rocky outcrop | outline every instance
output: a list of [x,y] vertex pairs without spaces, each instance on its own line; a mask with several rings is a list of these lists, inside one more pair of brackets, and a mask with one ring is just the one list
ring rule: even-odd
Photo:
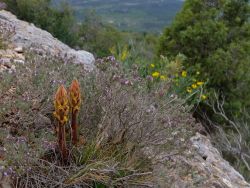
[[8,39],[10,43],[14,45],[13,48],[24,48],[22,49],[35,52],[40,55],[45,56],[51,56],[56,57],[62,59],[65,63],[70,62],[78,64],[83,64],[86,70],[91,70],[94,68],[94,64],[95,58],[91,53],[81,50],[78,51],[71,48],[55,38],[49,33],[36,27],[32,24],[20,20],[16,18],[16,16],[4,10],[0,10],[0,31]]
[[[170,188],[190,188],[188,187],[197,188],[250,188],[250,184],[245,181],[241,174],[234,169],[226,160],[224,160],[218,151],[211,143],[209,138],[198,133],[196,135],[190,138],[190,140],[186,148],[182,151],[177,148],[170,152],[166,152],[166,150],[160,150],[155,147],[148,146],[146,152],[147,155],[152,157],[153,164],[153,171],[156,179],[155,179],[157,186],[155,187]],[[157,157],[153,157],[157,153]]]
[[8,49],[0,50],[0,73],[5,72],[5,71],[11,73],[15,72],[16,70],[15,63],[19,63],[24,64],[25,62],[25,57],[23,53],[23,49],[19,47],[18,48],[10,49]]
[[191,139],[191,143],[198,155],[197,155],[195,160],[193,161],[193,165],[198,167],[200,171],[206,172],[207,177],[209,177],[214,187],[239,188],[250,188],[250,184],[245,181],[241,174],[234,169],[229,163],[229,162],[223,159],[221,155],[216,148],[213,147],[210,140],[206,137],[198,133],[193,137]]

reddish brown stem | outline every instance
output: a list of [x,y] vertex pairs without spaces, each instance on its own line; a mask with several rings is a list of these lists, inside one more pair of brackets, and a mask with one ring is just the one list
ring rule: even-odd
[[68,153],[66,145],[65,129],[65,126],[64,125],[60,125],[59,123],[59,130],[58,137],[59,147],[61,154],[63,163],[66,163],[67,161]]
[[72,130],[72,144],[76,146],[78,142],[78,134],[77,136],[78,132],[77,127],[78,129],[77,124],[77,112],[73,112],[72,110],[72,122],[71,126]]

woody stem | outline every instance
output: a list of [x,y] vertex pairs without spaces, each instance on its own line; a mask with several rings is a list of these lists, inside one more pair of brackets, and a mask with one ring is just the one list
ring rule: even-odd
[[67,151],[66,143],[65,130],[65,126],[59,123],[59,130],[58,137],[59,147],[62,157],[62,161],[65,163],[67,159],[68,152]]
[[72,122],[71,126],[72,130],[72,143],[73,145],[77,145],[78,140],[77,136],[78,138],[77,133],[78,133],[77,128],[77,121],[76,123],[77,119],[77,114],[76,110],[75,113],[72,109]]

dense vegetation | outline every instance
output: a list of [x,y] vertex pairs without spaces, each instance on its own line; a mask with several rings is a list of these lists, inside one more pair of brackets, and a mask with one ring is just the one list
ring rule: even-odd
[[[248,137],[249,130],[250,130],[248,114],[250,109],[250,92],[249,88],[250,80],[250,71],[249,67],[250,59],[250,25],[249,21],[250,9],[248,0],[225,0],[221,1],[191,0],[187,0],[182,9],[170,27],[166,28],[164,34],[161,36],[158,54],[165,55],[170,57],[182,52],[187,58],[185,65],[190,75],[195,75],[197,71],[200,72],[200,78],[207,82],[205,88],[210,95],[210,102],[199,106],[199,116],[205,117],[206,124],[213,127],[214,131],[218,136],[216,143],[220,148],[226,158],[230,161],[247,177],[249,177],[250,169],[248,165],[250,161],[249,154],[249,147],[250,143]],[[225,134],[221,129],[224,126]]]
[[[182,9],[171,25],[167,27],[159,40],[154,34],[123,32],[119,31],[110,25],[103,22],[100,17],[96,15],[94,11],[85,11],[85,21],[77,24],[72,10],[66,4],[62,4],[60,8],[56,9],[50,6],[50,0],[5,0],[10,10],[16,13],[20,18],[34,23],[38,26],[49,31],[61,40],[73,47],[87,49],[99,57],[112,55],[121,63],[125,72],[138,71],[140,78],[147,80],[145,86],[149,92],[156,90],[160,96],[183,98],[188,105],[193,105],[192,112],[198,114],[203,123],[213,135],[218,135],[220,139],[214,139],[226,158],[248,178],[250,171],[250,155],[249,151],[250,142],[248,136],[250,129],[248,114],[250,107],[250,91],[249,87],[250,81],[250,53],[250,25],[249,21],[250,9],[248,0],[186,0]],[[163,82],[165,87],[158,88]]]
[[250,105],[250,101],[249,88],[250,78],[245,75],[250,75],[250,70],[248,64],[250,61],[250,32],[249,15],[250,11],[248,1],[215,1],[211,3],[205,1],[191,0],[186,2],[182,10],[177,16],[172,25],[165,30],[160,42],[159,54],[170,56],[174,56],[181,52],[188,58],[186,66],[191,72],[198,71],[202,72],[202,78],[209,81],[207,85],[209,89],[213,89],[225,96],[226,102],[226,108],[235,115],[239,115],[241,109],[245,108],[249,109]]

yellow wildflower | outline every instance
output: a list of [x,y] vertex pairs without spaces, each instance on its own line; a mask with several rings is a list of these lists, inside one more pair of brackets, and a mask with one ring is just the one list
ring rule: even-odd
[[158,78],[160,75],[160,73],[158,72],[153,72],[152,75],[154,78]]
[[197,87],[197,84],[193,84],[190,86],[194,89],[198,88]]
[[199,86],[203,85],[205,83],[201,81],[198,81],[196,84]]
[[127,46],[125,46],[122,51],[121,55],[121,59],[120,57],[121,61],[125,61],[127,59],[129,52],[127,48]]
[[187,75],[187,71],[182,71],[182,75],[181,73],[182,77],[186,77]]
[[189,93],[193,92],[192,91],[192,88],[191,87],[187,87],[186,91]]
[[206,100],[207,98],[207,96],[206,95],[202,95],[201,98],[202,100]]
[[152,68],[155,68],[155,64],[150,64],[151,69]]
[[109,49],[109,50],[112,55],[115,55],[116,51],[116,47],[114,46]]
[[161,80],[166,80],[166,76],[162,75],[160,77]]

